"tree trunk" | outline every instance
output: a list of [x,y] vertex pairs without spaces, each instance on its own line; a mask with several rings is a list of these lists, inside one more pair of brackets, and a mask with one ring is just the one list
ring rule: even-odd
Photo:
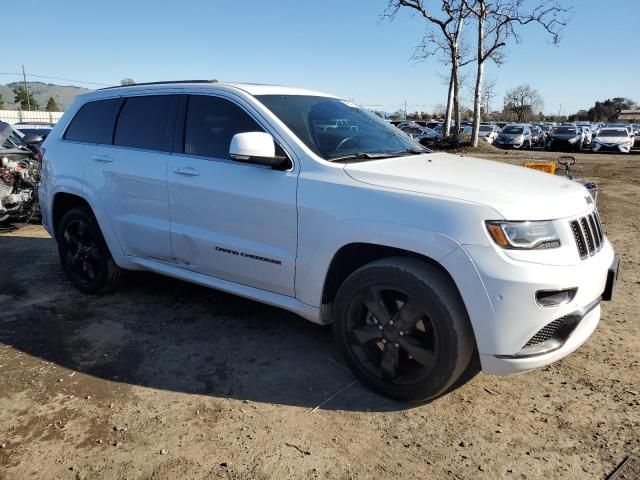
[[449,87],[445,117],[443,128],[443,137],[445,138],[449,137],[450,133],[450,129],[452,113],[453,93],[453,66],[451,71]]
[[472,145],[475,149],[478,145],[479,139],[479,132],[481,117],[482,88],[484,64],[484,25],[485,15],[483,2],[481,2],[479,15],[478,16],[478,30],[477,53],[477,69],[474,102],[473,124],[472,137]]
[[453,90],[453,98],[454,120],[454,137],[457,141],[459,137],[459,132],[461,121],[461,114],[459,96],[458,60],[457,53],[457,48],[452,62],[453,66],[452,68]]

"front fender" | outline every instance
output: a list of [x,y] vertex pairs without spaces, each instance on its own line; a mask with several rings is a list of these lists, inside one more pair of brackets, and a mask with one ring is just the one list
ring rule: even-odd
[[349,244],[362,243],[395,248],[414,252],[439,262],[460,245],[456,241],[444,235],[401,224],[350,219],[336,222],[331,226],[331,235],[322,235],[317,229],[317,224],[305,224],[305,219],[300,219],[299,242],[295,284],[296,298],[311,306],[320,307],[326,277],[333,258],[341,248]]

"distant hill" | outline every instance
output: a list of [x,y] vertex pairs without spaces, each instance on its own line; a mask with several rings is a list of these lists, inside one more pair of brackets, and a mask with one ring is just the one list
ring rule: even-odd
[[[57,85],[48,83],[36,82],[27,82],[27,88],[41,108],[39,109],[44,109],[49,98],[52,97],[60,106],[63,110],[71,104],[75,96],[91,91],[83,87]],[[14,96],[13,89],[22,86],[22,82],[15,82],[4,85],[0,85],[0,94],[5,102],[5,108],[11,109],[18,107],[14,102]]]

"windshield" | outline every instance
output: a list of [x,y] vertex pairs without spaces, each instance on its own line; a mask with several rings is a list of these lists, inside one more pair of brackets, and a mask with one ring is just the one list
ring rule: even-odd
[[553,129],[553,133],[556,134],[576,134],[576,128],[574,127],[557,127]]
[[270,110],[308,147],[315,153],[326,160],[330,160],[351,155],[368,154],[403,154],[408,151],[420,151],[428,154],[429,150],[409,138],[399,130],[373,114],[349,102],[334,98],[302,95],[260,95],[256,97]]
[[502,133],[507,134],[522,134],[524,129],[522,128],[524,127],[516,126],[506,126],[502,131]]
[[624,129],[603,129],[598,132],[598,137],[623,137],[628,135],[628,132]]
[[483,132],[492,132],[494,128],[493,126],[480,126],[480,131]]

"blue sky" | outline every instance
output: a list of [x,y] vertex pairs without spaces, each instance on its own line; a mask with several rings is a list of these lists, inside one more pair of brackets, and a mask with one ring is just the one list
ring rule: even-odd
[[[400,13],[393,22],[379,19],[387,0],[184,0],[177,2],[142,0],[60,0],[56,2],[19,0],[21,12],[36,12],[39,20],[31,25],[26,35],[24,22],[3,22],[3,36],[12,47],[2,56],[0,72],[19,72],[23,63],[28,73],[117,85],[122,78],[130,77],[139,82],[172,79],[217,79],[225,81],[245,81],[307,87],[334,93],[364,105],[381,105],[371,108],[393,111],[408,103],[408,109],[430,111],[445,100],[446,90],[441,77],[448,70],[435,59],[416,64],[409,58],[422,37],[426,23],[408,11]],[[570,113],[593,104],[595,100],[624,95],[640,102],[640,41],[636,40],[638,0],[563,0],[565,4],[576,4],[575,12],[559,47],[552,46],[541,28],[534,26],[522,29],[522,43],[508,47],[506,65],[488,67],[488,76],[497,80],[494,108],[501,106],[504,91],[527,82],[543,95],[546,113]],[[0,75],[0,84],[15,81],[19,77]],[[64,84],[74,83],[44,80]]]

